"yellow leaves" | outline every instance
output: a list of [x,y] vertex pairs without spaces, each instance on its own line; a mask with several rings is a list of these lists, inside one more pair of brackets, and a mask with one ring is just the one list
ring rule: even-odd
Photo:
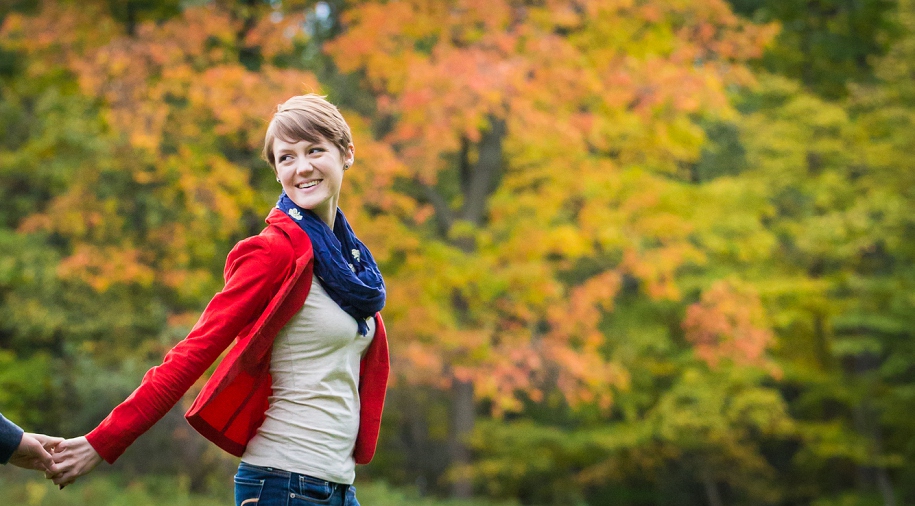
[[116,210],[116,202],[111,200],[103,201],[96,198],[91,190],[94,181],[85,180],[67,192],[51,200],[46,210],[32,214],[22,221],[18,233],[32,233],[39,232],[54,233],[81,241],[106,241],[116,235],[117,231],[124,222]]
[[278,55],[288,52],[293,49],[295,41],[303,41],[307,38],[301,27],[305,21],[304,13],[300,12],[283,14],[275,10],[270,16],[266,15],[259,19],[256,24],[245,36],[245,45],[258,47],[266,60],[270,60]]
[[687,244],[677,244],[672,246],[649,249],[641,252],[631,249],[624,250],[622,266],[626,271],[643,282],[645,291],[652,299],[661,300],[679,300],[682,294],[676,283],[677,270],[689,261],[698,262],[703,258],[701,252]]
[[[104,104],[101,113],[113,131],[123,134],[130,146],[120,146],[111,153],[111,167],[79,167],[44,212],[34,214],[22,222],[22,232],[53,231],[74,244],[72,254],[60,264],[59,274],[67,279],[80,281],[101,292],[116,284],[163,284],[182,298],[196,299],[204,292],[212,293],[213,275],[199,266],[213,259],[222,242],[238,232],[243,212],[254,204],[246,170],[229,162],[213,148],[213,135],[238,136],[255,146],[262,142],[262,119],[271,108],[265,97],[279,103],[306,86],[317,86],[310,74],[282,71],[268,67],[260,75],[227,63],[238,26],[216,7],[185,10],[182,17],[162,24],[141,24],[132,38],[103,28],[113,23],[105,14],[86,9],[92,16],[49,3],[40,16],[14,19],[2,34],[6,42],[16,38],[14,31],[46,31],[48,19],[66,18],[60,26],[72,26],[74,34],[98,30],[106,36],[89,40],[63,36],[51,39],[53,45],[30,39],[21,49],[29,51],[29,62],[46,62],[41,72],[56,72],[54,65],[64,65],[76,75],[82,91]],[[100,174],[112,169],[130,171],[130,176],[112,181],[100,180]],[[163,140],[168,136],[177,146],[163,149]],[[141,251],[138,241],[153,247]]]
[[67,280],[78,280],[88,285],[98,292],[104,292],[114,284],[136,284],[147,286],[152,282],[155,276],[153,269],[142,261],[143,254],[135,248],[99,247],[84,243],[78,245],[72,255],[65,259],[58,265],[57,273],[60,278]]
[[80,5],[75,2],[57,2],[48,0],[41,2],[41,16],[30,17],[17,13],[11,13],[6,17],[0,30],[0,38],[14,49],[23,50],[32,55],[40,54],[46,62],[45,66],[64,63],[75,55],[90,51],[106,43],[114,37],[120,34],[120,27],[108,16],[103,12],[102,4],[93,2],[86,5]]
[[[325,50],[334,57],[341,70],[345,72],[352,72],[361,67],[366,67],[368,80],[379,89],[389,86],[397,87],[399,80],[391,79],[395,75],[403,76],[406,44],[429,37],[438,29],[438,25],[425,17],[411,2],[367,3],[356,9],[348,10],[343,17],[343,22],[348,28],[345,34],[325,46]],[[408,29],[405,38],[399,35]],[[358,30],[354,30],[353,26],[358,26]]]
[[[76,75],[84,92],[107,102],[107,120],[117,130],[125,133],[133,146],[153,153],[159,147],[167,130],[175,129],[190,137],[199,136],[199,122],[207,120],[209,115],[217,120],[215,130],[218,135],[240,136],[250,148],[257,148],[263,138],[263,121],[274,104],[283,102],[290,96],[320,89],[311,73],[275,68],[265,64],[259,72],[248,71],[237,61],[236,32],[242,27],[224,8],[214,5],[186,8],[181,17],[159,24],[148,22],[139,24],[133,37],[106,30],[90,43],[75,37],[59,37],[60,26],[49,24],[49,20],[59,19],[75,33],[94,33],[97,28],[117,25],[106,14],[92,11],[89,15],[76,9],[50,3],[44,6],[41,15],[29,18],[15,17],[4,32],[9,38],[19,32],[54,31],[54,36],[45,41],[30,41],[25,47],[31,51],[33,58],[42,57],[67,65]],[[277,35],[262,23],[251,29],[249,42],[261,44],[268,56],[282,50],[283,34]],[[188,101],[190,116],[177,120],[173,115],[182,98]],[[293,26],[302,16],[290,15],[277,25]]]
[[[238,230],[243,211],[254,205],[254,194],[248,183],[247,174],[242,168],[230,163],[221,155],[196,151],[183,146],[177,153],[162,161],[163,179],[169,183],[162,188],[158,196],[163,202],[167,202],[186,212],[186,233],[170,233],[162,238],[166,244],[174,244],[175,250],[188,250],[193,243],[198,248],[209,248],[209,244],[195,244],[195,237],[207,237],[214,239],[226,239]],[[178,224],[166,224],[167,228]]]
[[249,71],[237,64],[209,67],[197,75],[192,76],[193,84],[188,87],[188,98],[191,104],[211,113],[217,121],[216,133],[220,135],[235,135],[242,134],[247,145],[254,150],[263,145],[265,119],[275,104],[282,103],[291,96],[306,93],[319,91],[319,85],[312,74],[300,71],[280,69],[265,65],[258,73]]

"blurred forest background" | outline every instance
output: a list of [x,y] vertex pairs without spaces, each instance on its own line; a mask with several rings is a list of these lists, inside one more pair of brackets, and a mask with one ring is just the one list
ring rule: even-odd
[[[274,105],[295,94],[318,91],[340,106],[354,130],[357,162],[347,176],[340,205],[385,272],[394,373],[377,457],[357,473],[361,502],[371,505],[789,505],[850,506],[915,504],[915,1],[905,0],[3,0],[0,14],[0,411],[28,430],[72,437],[92,429],[189,330],[211,296],[222,287],[222,265],[233,243],[259,231],[280,190],[258,152]],[[235,461],[194,433],[181,417],[194,392],[118,461],[60,492],[34,474],[0,468],[0,504],[229,504]]]

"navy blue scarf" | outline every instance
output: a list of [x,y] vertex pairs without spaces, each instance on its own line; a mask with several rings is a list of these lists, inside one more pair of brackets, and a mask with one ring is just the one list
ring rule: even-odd
[[340,307],[357,321],[360,335],[366,335],[368,331],[366,320],[382,309],[385,303],[385,285],[381,274],[369,250],[354,234],[341,210],[337,208],[333,232],[314,212],[299,207],[283,192],[275,206],[294,220],[310,238],[314,253],[314,268],[315,274],[327,293]]

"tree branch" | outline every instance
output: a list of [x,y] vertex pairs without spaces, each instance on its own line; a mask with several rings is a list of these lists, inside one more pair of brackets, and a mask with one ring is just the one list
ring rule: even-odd
[[454,216],[449,206],[443,196],[433,187],[423,182],[418,178],[414,178],[414,182],[423,189],[425,199],[432,205],[435,211],[435,216],[439,232],[442,238],[446,238],[454,221]]
[[490,116],[490,129],[483,133],[479,146],[479,154],[478,159],[471,172],[464,190],[464,200],[461,212],[461,218],[475,225],[482,224],[488,198],[494,190],[494,184],[502,168],[503,149],[502,142],[506,134],[506,120]]

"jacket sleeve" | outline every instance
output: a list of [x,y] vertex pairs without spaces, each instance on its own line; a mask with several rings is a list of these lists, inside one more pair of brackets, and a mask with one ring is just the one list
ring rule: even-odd
[[259,316],[279,289],[285,277],[292,269],[294,257],[291,245],[283,243],[281,239],[259,235],[240,242],[228,255],[225,272],[226,283],[223,290],[214,296],[187,337],[172,348],[166,355],[161,365],[152,368],[145,375],[139,387],[86,436],[89,443],[107,462],[112,463],[139,437],[167,413],[248,324]]
[[6,464],[20,444],[23,434],[23,430],[0,414],[0,464]]

